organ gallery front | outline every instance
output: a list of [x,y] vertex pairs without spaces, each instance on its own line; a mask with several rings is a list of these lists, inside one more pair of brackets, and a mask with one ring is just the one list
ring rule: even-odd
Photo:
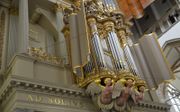
[[[167,64],[156,39],[156,34],[153,33],[145,35],[141,38],[137,44],[133,44],[131,40],[132,34],[130,30],[132,24],[124,15],[122,11],[116,6],[114,1],[102,0],[92,1],[82,1],[79,7],[80,11],[76,14],[72,14],[66,15],[65,19],[69,19],[69,22],[66,23],[66,28],[68,25],[70,31],[70,35],[65,38],[69,38],[69,46],[70,44],[69,54],[71,58],[71,65],[73,72],[75,76],[75,80],[79,87],[84,88],[86,92],[92,99],[95,104],[103,111],[131,111],[133,107],[143,100],[144,96],[144,92],[148,89],[157,88],[159,84],[160,84],[174,78],[173,77],[171,71]],[[143,7],[140,1],[128,1],[129,6],[132,14],[136,19],[143,17]],[[76,55],[79,59],[78,61],[73,55]],[[76,29],[72,26],[81,26]],[[157,59],[160,55],[161,60]],[[78,41],[74,41],[75,38]]]
[[[11,9],[16,9],[16,13],[7,13],[9,26],[7,25],[7,32],[5,29],[4,33],[8,33],[7,38],[4,37],[7,46],[3,48],[7,57],[4,65],[5,67],[2,75],[3,79],[0,93],[0,97],[2,112],[80,112],[78,111],[87,112],[151,112],[169,112],[170,105],[159,103],[157,100],[157,96],[153,90],[157,89],[159,84],[163,83],[167,83],[174,78],[158,43],[156,33],[146,34],[139,39],[138,43],[132,43],[133,34],[130,29],[133,25],[130,19],[140,19],[144,14],[144,8],[154,1],[149,0],[145,1],[135,0],[77,0],[63,1],[59,0],[55,1],[51,0],[42,2],[43,0],[38,1],[22,0],[13,0],[9,2]],[[10,11],[6,6],[3,10]]]

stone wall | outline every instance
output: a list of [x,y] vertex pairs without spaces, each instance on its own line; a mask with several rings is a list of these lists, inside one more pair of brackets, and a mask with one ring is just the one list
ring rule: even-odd
[[[21,55],[17,55],[12,62],[10,68],[7,72],[6,77],[0,90],[0,108],[1,112],[80,112],[78,111],[85,112],[99,112],[100,110],[95,106],[90,98],[85,94],[83,90],[72,84],[68,86],[65,82],[68,82],[68,79],[63,76],[69,75],[60,73],[64,70],[68,73],[68,69],[57,69],[57,66],[45,67],[50,66],[48,63],[44,63],[36,61],[32,58],[27,56]],[[171,106],[164,104],[153,102],[146,101],[141,103],[140,103],[134,108],[133,112],[168,112]],[[60,70],[56,73],[52,72],[55,70]],[[35,73],[39,78],[35,77]],[[33,68],[37,69],[34,72]],[[34,66],[39,66],[37,68]],[[36,71],[41,71],[39,73]]]

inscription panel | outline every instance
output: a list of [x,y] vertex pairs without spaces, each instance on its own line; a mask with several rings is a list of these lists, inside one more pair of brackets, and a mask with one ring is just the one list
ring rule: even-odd
[[58,106],[56,107],[60,106],[60,109],[63,105],[63,108],[75,108],[79,109],[95,111],[97,110],[96,108],[91,101],[91,100],[84,98],[85,99],[75,97],[75,95],[73,99],[73,96],[68,97],[58,96],[48,95],[36,93],[26,93],[22,92],[24,93],[18,93],[17,96],[17,100],[21,102],[26,102],[28,104],[39,105],[37,104],[45,105],[54,106]]
[[59,105],[66,106],[75,107],[82,108],[80,107],[85,107],[85,106],[84,102],[77,100],[69,99],[65,98],[55,97],[43,96],[37,95],[27,94],[26,99],[28,102],[35,103],[43,103],[53,105]]

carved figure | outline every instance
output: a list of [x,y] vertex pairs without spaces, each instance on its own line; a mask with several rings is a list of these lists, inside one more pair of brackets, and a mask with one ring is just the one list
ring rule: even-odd
[[135,90],[136,95],[135,93],[135,99],[136,103],[138,103],[144,99],[144,93],[146,89],[146,86],[145,81],[141,80],[143,79],[138,79],[135,85],[136,87],[136,92]]
[[113,82],[111,78],[106,78],[104,81],[105,85],[104,86],[100,84],[100,80],[96,80],[96,81],[89,84],[86,90],[86,93],[90,94],[94,102],[95,103],[99,106],[101,110],[109,110],[113,108],[112,92],[113,90]]
[[113,99],[115,99],[114,107],[116,111],[122,112],[123,111],[131,111],[132,108],[135,103],[135,94],[133,85],[134,85],[135,80],[133,78],[129,77],[128,78],[122,79],[118,81],[117,82],[114,87],[113,93],[112,97],[113,95]]
[[102,92],[100,99],[100,101],[104,104],[108,104],[112,102],[112,93],[113,87],[112,86],[112,82],[110,78],[106,78],[108,79],[105,79],[105,87]]
[[92,98],[95,104],[97,104],[100,109],[104,112],[108,112],[114,110],[118,112],[131,112],[131,111],[135,104],[136,104],[143,100],[144,96],[145,88],[145,81],[144,81],[141,79],[139,79],[134,76],[130,74],[126,74],[128,75],[125,75],[121,78],[114,84],[112,79],[111,78],[107,78],[104,80],[104,84],[101,83],[103,82],[99,79],[92,82],[87,86],[86,93],[88,93]]

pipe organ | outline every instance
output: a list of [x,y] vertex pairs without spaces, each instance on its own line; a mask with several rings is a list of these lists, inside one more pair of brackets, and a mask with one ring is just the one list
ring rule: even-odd
[[[95,0],[91,1],[86,1],[81,5],[83,5],[82,10],[84,10],[84,13],[80,13],[83,14],[86,21],[86,26],[88,37],[86,37],[88,41],[89,45],[90,53],[85,53],[87,57],[86,61],[81,61],[81,65],[73,65],[73,60],[72,62],[72,66],[75,73],[76,75],[77,71],[82,75],[77,75],[77,83],[82,87],[87,86],[88,83],[97,78],[103,79],[107,77],[112,77],[110,78],[119,77],[123,76],[120,74],[124,73],[124,74],[128,73],[135,76],[139,73],[138,72],[133,57],[128,44],[127,39],[131,33],[130,33],[129,29],[131,26],[131,24],[125,20],[124,16],[121,12],[117,10],[116,6],[113,0]],[[73,35],[80,35],[78,30],[77,34],[72,34],[72,40]],[[74,28],[70,26],[70,30],[74,30]],[[72,56],[74,52],[74,49],[71,53]],[[72,24],[78,24],[80,23],[69,23]],[[74,20],[74,22],[77,22],[77,20]],[[81,54],[78,58],[82,56]],[[79,12],[76,16],[78,16]],[[77,50],[78,54],[79,50]],[[81,47],[80,44],[79,47]]]
[[[157,88],[160,83],[167,80],[172,79],[171,73],[169,68],[164,58],[160,60],[161,65],[156,62],[158,57],[163,57],[163,56],[157,42],[155,40],[156,35],[145,35],[140,41],[137,48],[137,44],[129,43],[131,33],[130,28],[132,25],[118,9],[115,4],[113,0],[89,0],[81,2],[80,11],[75,15],[73,14],[68,16],[70,23],[66,22],[66,27],[69,27],[71,33],[68,38],[71,42],[69,54],[72,60],[71,65],[78,86],[82,88],[86,88],[87,92],[93,97],[97,95],[97,103],[100,108],[105,110],[112,109],[113,105],[112,103],[117,100],[116,104],[114,108],[118,111],[123,110],[123,109],[127,110],[132,108],[131,104],[122,107],[123,93],[126,89],[132,89],[132,92],[128,93],[131,97],[131,93],[137,92],[133,99],[134,103],[140,101],[136,97],[142,100],[142,95],[138,96],[139,94],[143,94],[145,87],[150,89],[153,88]],[[136,4],[139,0],[134,1],[128,0],[129,4],[131,4],[131,9],[141,9],[142,6]],[[138,17],[143,13],[141,12],[134,12],[133,14]],[[166,69],[166,73],[160,70],[162,65],[162,69]],[[74,25],[78,25],[78,29],[74,28],[73,24]],[[110,91],[110,94],[106,94],[107,91]],[[126,102],[130,101],[130,99],[127,99]],[[121,91],[118,95],[117,91]],[[155,46],[156,47],[152,47],[151,44]],[[101,89],[103,85],[104,90]],[[153,65],[154,62],[157,65]],[[150,48],[151,52],[148,51]],[[156,53],[159,51],[161,53]]]

